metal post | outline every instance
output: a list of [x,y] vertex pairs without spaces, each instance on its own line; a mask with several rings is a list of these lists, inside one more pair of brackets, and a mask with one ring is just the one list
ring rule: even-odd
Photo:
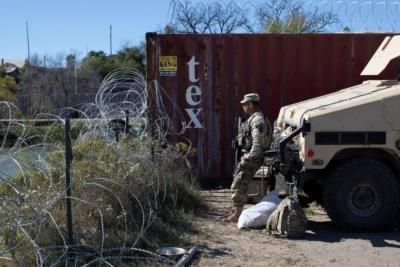
[[[152,140],[155,135],[155,125],[154,127],[155,121],[155,112],[153,103],[156,98],[156,94],[155,89],[158,85],[158,81],[160,80],[158,69],[152,66],[158,66],[159,55],[157,42],[158,38],[157,34],[153,33],[146,33],[146,47],[147,61],[147,65],[152,67],[146,68],[146,79],[148,87],[150,90],[147,96],[147,104],[149,108],[148,122],[149,128],[149,134]],[[152,142],[151,147],[151,157],[154,162],[154,155],[155,153],[154,148],[153,141]]]
[[65,120],[65,148],[66,170],[66,190],[67,218],[68,235],[69,241],[69,245],[74,245],[73,231],[72,212],[72,191],[71,170],[71,166],[73,158],[72,152],[72,148],[70,130],[70,118],[68,114]]
[[190,261],[191,261],[195,254],[199,251],[199,247],[195,245],[190,249],[186,255],[185,255],[176,263],[175,267],[182,267],[187,266]]
[[124,133],[127,134],[129,130],[129,110],[126,110],[125,113],[125,124]]

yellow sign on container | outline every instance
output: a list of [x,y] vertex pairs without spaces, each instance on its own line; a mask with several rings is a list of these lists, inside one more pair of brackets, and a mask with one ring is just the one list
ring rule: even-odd
[[160,75],[163,76],[175,76],[177,71],[177,56],[160,56],[159,61],[159,67]]

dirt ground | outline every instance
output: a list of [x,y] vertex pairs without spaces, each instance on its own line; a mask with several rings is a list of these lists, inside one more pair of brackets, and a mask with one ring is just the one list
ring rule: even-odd
[[193,262],[192,266],[318,266],[400,266],[400,233],[396,228],[387,232],[375,233],[347,233],[339,231],[330,220],[322,208],[314,206],[307,210],[307,216],[309,221],[308,230],[304,239],[298,240],[292,240],[277,238],[268,235],[263,229],[251,230],[238,230],[236,224],[226,224],[216,220],[229,206],[229,191],[202,191],[203,196],[209,205],[209,210],[195,220],[199,233],[192,237],[192,242],[200,246],[201,252]]

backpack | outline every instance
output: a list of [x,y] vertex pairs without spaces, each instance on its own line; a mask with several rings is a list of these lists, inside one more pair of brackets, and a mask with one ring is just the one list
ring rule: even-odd
[[304,236],[307,228],[307,218],[304,212],[299,203],[295,201],[292,197],[286,197],[280,204],[277,208],[271,215],[268,219],[266,226],[266,231],[270,234],[282,237],[291,238],[300,238]]

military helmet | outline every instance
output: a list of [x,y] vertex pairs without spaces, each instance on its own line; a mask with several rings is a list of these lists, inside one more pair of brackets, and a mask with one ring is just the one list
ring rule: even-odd
[[240,102],[242,104],[249,102],[260,102],[260,99],[258,94],[256,93],[251,93],[244,95],[243,101],[242,99]]

